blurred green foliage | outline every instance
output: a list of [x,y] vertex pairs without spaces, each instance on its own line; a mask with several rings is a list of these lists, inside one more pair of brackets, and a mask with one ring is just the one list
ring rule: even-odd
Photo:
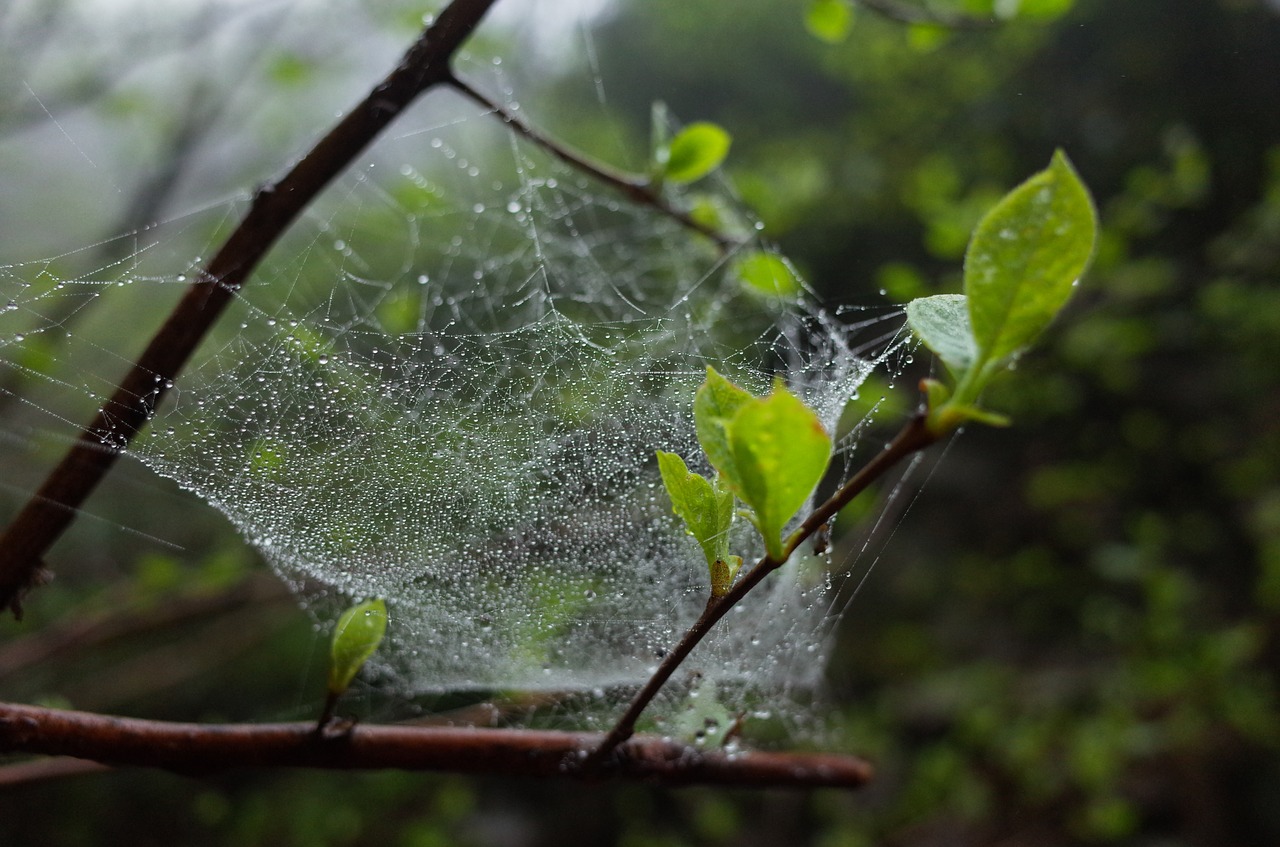
[[[734,135],[728,173],[790,260],[832,302],[880,303],[958,289],[958,262],[976,219],[1007,189],[1064,146],[1098,200],[1103,230],[1095,266],[1073,305],[1011,384],[993,386],[990,404],[1014,417],[1012,430],[966,432],[949,446],[845,616],[830,673],[832,724],[821,744],[873,757],[881,775],[863,794],[727,793],[518,783],[397,774],[92,775],[0,793],[6,835],[14,844],[630,844],[1260,844],[1280,842],[1277,670],[1280,660],[1280,116],[1280,16],[1261,0],[1107,0],[932,3],[940,11],[1008,16],[997,28],[957,30],[892,22],[862,4],[845,23],[827,3],[645,1],[617,4],[575,66],[520,97],[527,117],[586,151],[644,162],[650,103],[661,98],[681,120],[713,120]],[[236,613],[231,626],[260,637],[229,651],[206,620],[102,644],[0,677],[0,696],[187,719],[313,717],[323,690],[322,638],[304,617],[267,605]],[[141,610],[244,579],[254,568],[224,526],[193,521],[201,506],[126,476],[102,511],[109,521],[170,523],[181,513],[183,556],[138,555],[122,533],[90,525],[70,540],[61,584],[42,591],[23,628],[0,623],[5,643],[101,612]],[[334,109],[324,58],[265,46],[262,101],[301,95]],[[173,688],[108,686],[131,662],[152,671],[174,643],[203,660]],[[280,114],[258,126],[264,147],[245,153],[236,178],[294,155],[299,121]],[[930,369],[922,350],[903,377],[863,388],[886,429],[913,404],[912,385]],[[122,86],[103,107],[129,128],[165,129],[178,114]],[[75,65],[80,91],[109,88],[121,69]],[[838,549],[861,547],[860,504],[839,521]],[[391,707],[371,689],[351,698],[375,717]],[[414,4],[396,4],[396,26],[422,13]]]

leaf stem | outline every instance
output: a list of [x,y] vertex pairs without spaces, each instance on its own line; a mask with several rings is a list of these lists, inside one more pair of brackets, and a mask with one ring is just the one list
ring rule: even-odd
[[710,599],[705,610],[661,663],[630,703],[627,709],[583,765],[589,769],[603,768],[615,749],[633,736],[638,719],[654,698],[697,645],[702,641],[716,623],[767,576],[787,561],[797,547],[816,532],[873,482],[904,458],[933,444],[942,435],[929,427],[927,413],[922,410],[913,415],[890,442],[826,501],[814,509],[787,540],[779,558],[765,555],[721,597]]

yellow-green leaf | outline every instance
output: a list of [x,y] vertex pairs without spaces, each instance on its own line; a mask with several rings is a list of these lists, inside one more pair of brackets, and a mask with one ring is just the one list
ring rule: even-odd
[[740,483],[727,433],[728,424],[744,404],[753,401],[753,396],[728,380],[712,368],[708,366],[706,378],[696,393],[693,407],[696,435],[711,465],[720,472],[725,483],[732,492],[742,497]]
[[970,325],[966,299],[964,295],[943,294],[914,299],[906,305],[907,324],[928,348],[940,357],[954,375],[962,374],[971,366],[977,355],[977,351]]
[[1006,195],[978,224],[967,250],[964,268],[964,286],[973,334],[983,365],[999,362],[1026,348],[1044,330],[1067,301],[1092,256],[1097,230],[1096,212],[1088,192],[1063,152],[1057,151],[1047,169],[1035,175]]
[[832,444],[830,437],[813,411],[795,396],[779,381],[770,394],[742,405],[728,425],[729,442],[741,492],[739,496],[754,513],[753,518],[764,539],[768,554],[778,560],[784,558],[781,534],[786,524],[804,504],[825,472],[830,460]]
[[792,295],[798,292],[801,286],[798,276],[785,259],[775,254],[762,251],[752,251],[737,260],[734,266],[735,273],[750,289],[760,293],[776,296]]
[[728,531],[733,519],[734,495],[728,490],[698,474],[690,471],[681,457],[673,453],[657,451],[657,461],[663,482],[672,502],[673,511],[684,520],[690,532],[702,548],[711,572],[713,587],[716,582],[716,566],[728,560]]
[[346,610],[340,617],[335,627],[331,648],[331,657],[328,680],[328,689],[331,694],[338,695],[347,689],[356,674],[378,647],[384,637],[387,621],[387,611],[383,599],[374,599],[356,605]]
[[817,38],[828,43],[837,44],[846,40],[852,28],[853,18],[853,8],[849,0],[811,0],[805,14],[805,25],[809,32]]
[[726,157],[731,144],[731,135],[719,126],[709,122],[696,122],[685,127],[675,135],[665,149],[665,156],[660,150],[659,158],[660,172],[666,180],[676,183],[689,183],[702,178],[719,166]]

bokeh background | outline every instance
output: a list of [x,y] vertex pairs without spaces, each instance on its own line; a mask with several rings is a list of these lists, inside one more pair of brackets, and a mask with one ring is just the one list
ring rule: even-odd
[[[855,4],[848,33],[810,31],[805,3],[774,0],[557,3],[501,0],[470,52],[499,58],[525,116],[554,135],[621,166],[643,166],[651,102],[662,99],[680,120],[715,120],[735,136],[727,173],[774,239],[829,303],[880,306],[955,288],[968,231],[993,200],[1064,147],[1095,194],[1105,227],[1094,267],[1067,315],[989,400],[1017,421],[1011,430],[968,430],[909,483],[911,508],[892,515],[873,571],[845,612],[823,706],[833,724],[820,743],[873,758],[880,776],[865,792],[751,792],[564,785],[426,775],[259,772],[200,777],[124,771],[0,787],[5,844],[540,845],[544,844],[1253,845],[1280,843],[1280,724],[1276,700],[1280,639],[1280,5],[1258,0],[1046,0]],[[226,225],[218,210],[279,171],[388,68],[437,4],[404,2],[6,2],[0,16],[0,262],[17,274],[42,261],[55,279],[181,274]],[[315,713],[321,688],[323,636],[216,513],[137,468],[122,465],[52,557],[59,580],[32,598],[25,624],[0,623],[0,698],[156,717],[209,720],[297,718]],[[61,321],[83,352],[25,343],[0,372],[0,518],[12,515],[92,409],[87,396],[26,373],[101,367],[105,374],[137,350],[181,287],[160,285],[116,304],[69,296]],[[863,395],[889,398],[879,417],[887,433],[914,401],[908,387],[930,367],[921,354],[912,369]],[[943,27],[892,20],[922,11],[992,18],[993,5],[1004,20],[992,27]],[[861,547],[867,531],[845,520],[836,560]],[[394,706],[365,690],[357,707],[388,718]],[[165,237],[138,254],[154,222]]]

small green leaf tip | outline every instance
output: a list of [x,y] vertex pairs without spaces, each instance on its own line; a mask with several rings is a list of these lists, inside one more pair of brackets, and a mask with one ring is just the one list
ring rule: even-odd
[[684,127],[671,139],[670,143],[658,149],[657,154],[658,171],[662,178],[673,183],[690,183],[704,177],[721,165],[728,153],[731,143],[731,135],[721,127],[711,122],[697,122]]
[[374,599],[356,605],[346,610],[340,617],[335,627],[331,648],[331,657],[328,680],[328,689],[331,695],[339,695],[346,691],[354,677],[380,644],[384,636],[387,622],[387,611],[383,599]]

